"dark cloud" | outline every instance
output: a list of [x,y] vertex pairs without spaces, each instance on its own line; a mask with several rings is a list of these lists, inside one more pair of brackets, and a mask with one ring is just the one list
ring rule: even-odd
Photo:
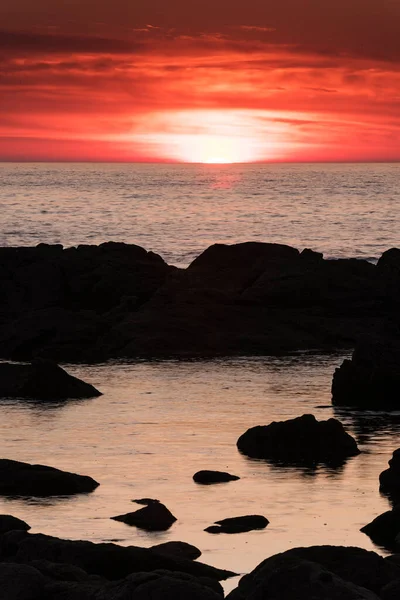
[[142,47],[137,43],[129,43],[123,40],[91,36],[73,35],[67,35],[51,33],[37,33],[17,31],[10,31],[0,30],[0,52],[10,54],[49,54],[54,53],[58,54],[73,53],[105,54],[109,53],[114,54],[125,54],[137,51]]

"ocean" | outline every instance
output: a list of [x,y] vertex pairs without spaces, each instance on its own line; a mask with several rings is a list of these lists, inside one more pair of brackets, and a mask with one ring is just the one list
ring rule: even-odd
[[256,241],[285,243],[300,248],[309,247],[324,253],[326,258],[352,257],[376,260],[384,250],[400,244],[398,217],[400,164],[220,165],[58,164],[0,163],[0,208],[1,214],[0,245],[35,245],[40,242],[59,243],[68,246],[85,243],[96,244],[111,240],[137,244],[161,254],[169,264],[185,266],[211,244]]
[[[95,366],[65,365],[68,371],[92,383],[105,394],[96,399],[47,405],[4,398],[0,400],[2,457],[54,466],[94,477],[101,485],[93,494],[68,498],[0,499],[0,512],[22,518],[32,526],[32,531],[69,538],[147,546],[170,540],[182,540],[199,546],[205,562],[244,574],[268,556],[295,546],[321,544],[355,545],[385,553],[358,530],[390,506],[379,492],[378,476],[399,444],[400,413],[372,413],[333,409],[329,400],[333,372],[349,354],[300,353],[280,358],[235,358],[197,361],[111,362]],[[33,245],[42,242],[71,245],[112,240],[139,244],[162,255],[166,261],[183,267],[213,242],[231,243],[254,240],[283,243],[323,251],[327,258],[356,257],[376,261],[384,250],[400,244],[398,208],[400,165],[206,165],[0,164],[0,245]],[[357,439],[362,453],[337,470],[322,466],[312,469],[276,466],[239,455],[235,441],[249,427],[297,416],[312,412],[319,420],[337,416]],[[165,533],[147,533],[114,521],[110,517],[136,509],[131,499],[152,496],[165,503],[179,520]],[[247,514],[264,514],[271,522],[265,530],[232,536],[207,534],[204,529],[219,519]],[[204,487],[194,484],[192,474],[201,469],[226,470],[241,477],[238,482]]]

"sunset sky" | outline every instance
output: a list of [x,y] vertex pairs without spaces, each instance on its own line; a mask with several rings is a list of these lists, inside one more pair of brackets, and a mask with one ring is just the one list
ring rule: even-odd
[[186,161],[191,162],[302,161],[400,161],[400,0],[71,0],[61,3],[51,0],[1,0],[0,11],[0,160]]

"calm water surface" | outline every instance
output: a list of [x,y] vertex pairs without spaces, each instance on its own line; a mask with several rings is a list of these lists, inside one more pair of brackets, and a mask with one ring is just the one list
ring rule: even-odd
[[[243,573],[250,570],[266,557],[294,546],[327,543],[359,546],[370,549],[375,547],[358,529],[389,507],[388,501],[378,492],[378,475],[385,468],[393,450],[399,446],[400,414],[360,414],[334,411],[330,404],[331,375],[344,356],[306,355],[274,359],[233,359],[209,361],[106,364],[93,367],[69,366],[69,371],[97,385],[105,394],[100,398],[51,406],[4,399],[0,404],[2,456],[25,461],[44,463],[92,476],[102,484],[93,494],[67,499],[0,500],[0,512],[14,514],[31,524],[32,530],[62,537],[98,541],[117,540],[121,543],[146,546],[169,540],[184,540],[202,549],[204,562]],[[293,417],[310,412],[323,419],[336,415],[358,439],[362,453],[337,470],[321,467],[314,470],[278,467],[239,455],[235,441],[248,427]],[[134,510],[135,506],[129,500],[145,496],[157,498],[166,503],[178,520],[167,533],[147,533],[111,520],[111,516]],[[265,530],[232,536],[226,535],[213,536],[202,530],[218,519],[255,513],[267,516],[271,523]],[[204,468],[227,470],[242,477],[240,481],[209,487],[198,486],[192,480],[193,473]]]
[[159,253],[171,264],[185,265],[214,242],[234,243],[252,240],[286,243],[299,248],[309,247],[325,253],[326,257],[360,257],[375,260],[388,248],[399,245],[398,209],[400,201],[400,164],[336,165],[150,165],[60,164],[5,164],[0,164],[0,245],[35,245],[40,242],[59,243],[68,246],[84,243],[95,244],[111,240],[135,243]]

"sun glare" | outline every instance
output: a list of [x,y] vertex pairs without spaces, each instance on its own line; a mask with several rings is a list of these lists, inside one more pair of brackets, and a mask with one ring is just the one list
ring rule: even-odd
[[196,110],[163,112],[153,113],[146,123],[140,124],[130,139],[148,149],[157,159],[191,163],[220,164],[245,163],[281,159],[289,145],[293,147],[296,140],[285,113],[242,110],[213,110],[199,109]]

